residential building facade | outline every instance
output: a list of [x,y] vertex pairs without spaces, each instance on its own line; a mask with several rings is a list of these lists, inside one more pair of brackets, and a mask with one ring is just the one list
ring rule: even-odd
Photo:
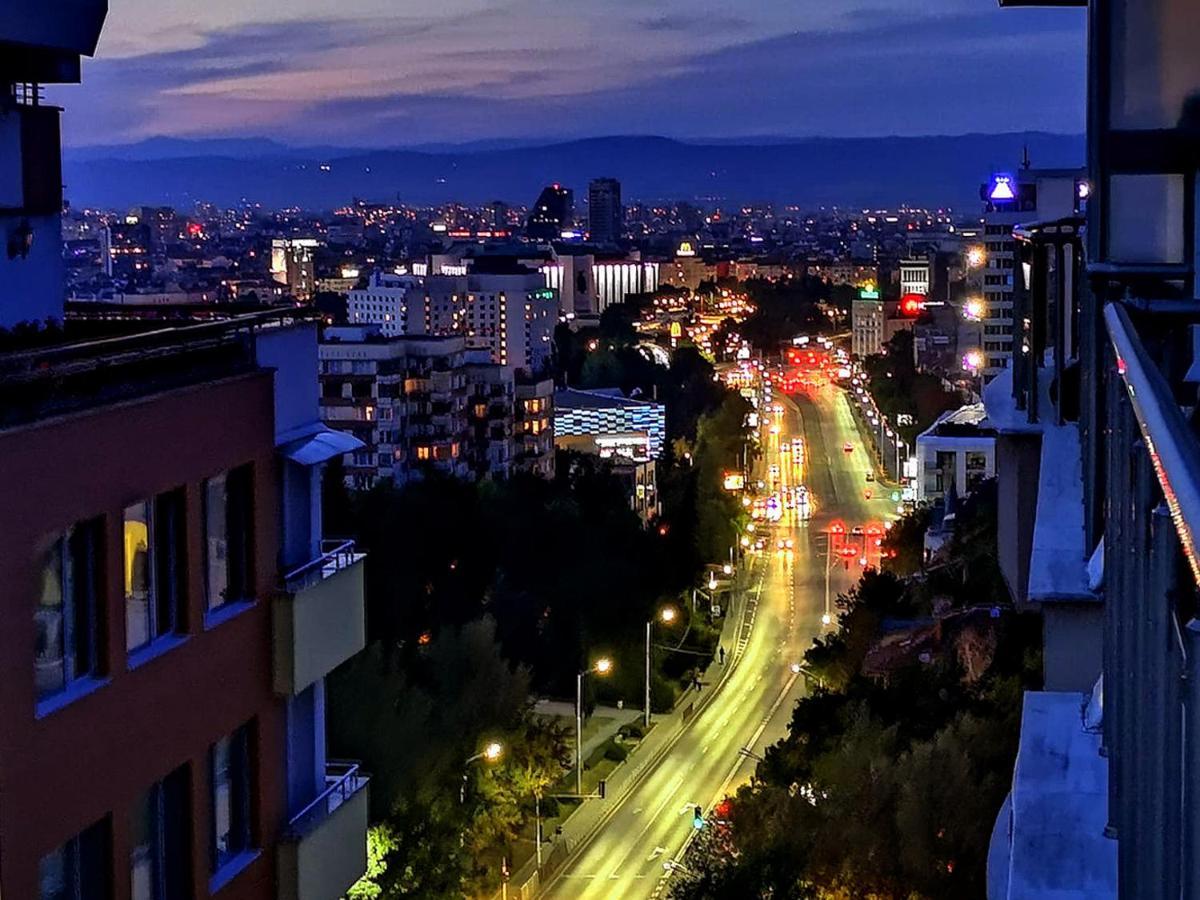
[[555,422],[554,409],[555,389],[552,379],[534,379],[519,374],[514,386],[515,404],[513,431],[514,435],[513,464],[514,470],[533,473],[548,478],[553,478],[555,474]]
[[1011,793],[998,817],[989,858],[989,898],[1168,898],[1200,896],[1200,873],[1191,850],[1200,826],[1200,743],[1196,736],[1200,621],[1196,614],[1200,568],[1194,536],[1200,523],[1200,449],[1193,412],[1200,373],[1197,261],[1196,168],[1194,98],[1200,88],[1200,65],[1191,36],[1200,28],[1200,6],[1152,0],[1136,5],[1089,4],[1087,179],[1075,185],[1075,198],[1086,201],[1086,216],[1029,219],[1011,230],[1017,256],[1012,367],[984,388],[989,420],[997,427],[997,471],[1001,481],[1000,560],[1015,597],[1041,606],[1045,639],[1045,690],[1026,693]]
[[[262,898],[337,897],[365,871],[366,780],[354,766],[325,759],[324,676],[366,643],[361,558],[348,544],[327,555],[320,528],[319,467],[337,450],[313,457],[310,443],[330,439],[315,416],[315,326],[252,318],[0,355],[0,456],[8,502],[0,518],[8,552],[0,565],[7,584],[27,587],[8,592],[4,656],[10,672],[0,696],[8,736],[0,757],[0,852],[5,860],[0,889],[14,896]],[[79,447],[99,448],[82,467],[75,458]]]

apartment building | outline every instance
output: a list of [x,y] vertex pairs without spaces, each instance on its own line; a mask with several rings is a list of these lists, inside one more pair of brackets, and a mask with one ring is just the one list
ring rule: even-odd
[[350,293],[349,316],[350,325],[377,326],[384,336],[462,336],[466,348],[487,351],[492,362],[539,375],[547,368],[553,349],[553,333],[560,316],[558,292],[546,287],[544,276],[509,257],[482,257],[473,260],[469,273],[402,276],[380,273],[373,275],[367,289]]
[[365,645],[362,557],[346,544],[329,553],[320,528],[320,465],[352,444],[322,428],[315,414],[316,327],[258,316],[99,341],[84,341],[0,355],[0,481],[9,500],[0,515],[7,550],[0,567],[6,585],[2,655],[8,672],[0,696],[7,737],[0,758],[1,891],[17,897],[264,898],[337,897],[365,871],[366,780],[353,765],[325,758],[323,677]]
[[555,428],[554,407],[555,389],[552,379],[534,379],[518,374],[514,387],[515,405],[513,432],[514,436],[513,461],[514,470],[534,473],[552,479],[555,474]]
[[512,472],[514,452],[514,412],[516,402],[514,376],[510,368],[479,361],[470,361],[470,353],[465,366],[468,388],[468,421],[471,432],[468,461],[476,478],[505,479]]
[[1196,97],[1200,89],[1200,61],[1192,38],[1200,29],[1200,6],[1166,0],[1088,6],[1088,176],[1075,187],[1086,215],[1029,219],[1014,226],[1013,363],[983,390],[988,417],[997,429],[997,471],[1000,482],[1000,561],[1016,601],[1041,607],[1045,640],[1044,690],[1026,694],[1011,792],[998,816],[989,857],[989,898],[1172,898],[1200,896],[1200,870],[1194,861],[1194,836],[1200,832],[1200,738],[1196,730],[1200,691],[1199,555],[1193,538],[1200,525],[1200,447],[1194,414],[1200,377],[1200,292],[1196,276]]
[[465,339],[461,337],[385,337],[377,326],[326,328],[319,351],[321,419],[331,428],[346,431],[362,442],[362,446],[344,457],[347,483],[364,489],[385,478],[401,484],[430,470],[458,477],[468,476],[467,376],[464,369]]
[[[327,433],[316,418],[316,327],[285,312],[146,332],[130,321],[128,335],[89,340],[85,323],[69,323],[60,340],[44,332],[0,355],[0,533],[3,537],[0,648],[5,674],[0,691],[4,735],[0,755],[0,895],[41,900],[246,898],[280,900],[340,897],[366,868],[367,780],[354,765],[325,758],[324,676],[366,642],[361,558],[348,543],[326,553],[320,526],[319,468],[327,457],[355,446],[352,439]],[[84,0],[63,11],[20,3],[0,20],[0,179],[8,193],[0,201],[0,232],[10,241],[0,269],[4,324],[62,318],[58,109],[41,105],[38,81],[77,81],[80,55],[93,52],[107,5]]]

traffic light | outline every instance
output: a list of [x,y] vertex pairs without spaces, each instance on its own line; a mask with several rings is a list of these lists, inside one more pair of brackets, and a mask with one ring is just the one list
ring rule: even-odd
[[702,806],[696,805],[693,812],[693,827],[697,830],[704,828],[704,816]]

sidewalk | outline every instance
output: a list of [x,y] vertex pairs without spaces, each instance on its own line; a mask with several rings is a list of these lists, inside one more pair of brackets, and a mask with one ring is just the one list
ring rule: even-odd
[[[598,748],[619,731],[622,726],[631,722],[641,720],[643,714],[641,709],[626,707],[622,709],[612,706],[596,706],[591,716],[584,719],[583,726],[582,756],[585,760]],[[574,702],[546,699],[540,699],[535,703],[534,710],[535,714],[562,719],[569,725],[573,736],[576,715]]]
[[[560,826],[562,834],[547,833],[543,850],[544,864],[539,874],[534,858],[529,860],[511,874],[506,895],[512,900],[531,900],[539,894],[542,881],[563,865],[575,849],[589,841],[645,774],[654,768],[698,713],[716,694],[737,660],[736,652],[728,652],[725,666],[714,660],[701,675],[704,691],[684,691],[672,712],[654,714],[652,728],[625,762],[618,766],[606,779],[606,800],[585,800]],[[761,584],[759,566],[749,567],[744,580],[734,592],[736,600],[723,621],[720,643],[730,651],[738,645],[744,615],[755,584]],[[611,709],[612,713],[639,715],[639,711]],[[565,704],[574,717],[574,704]]]

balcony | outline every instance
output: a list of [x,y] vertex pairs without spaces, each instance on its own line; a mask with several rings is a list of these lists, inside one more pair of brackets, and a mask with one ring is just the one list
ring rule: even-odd
[[274,662],[274,688],[280,695],[295,695],[365,647],[365,611],[363,573],[365,554],[355,552],[354,542],[350,541],[331,546],[319,557],[284,576],[284,589],[275,599],[273,620]]
[[311,803],[293,817],[278,846],[278,900],[328,900],[342,896],[367,870],[368,778],[361,773],[357,764],[331,761],[327,766],[326,789]]

